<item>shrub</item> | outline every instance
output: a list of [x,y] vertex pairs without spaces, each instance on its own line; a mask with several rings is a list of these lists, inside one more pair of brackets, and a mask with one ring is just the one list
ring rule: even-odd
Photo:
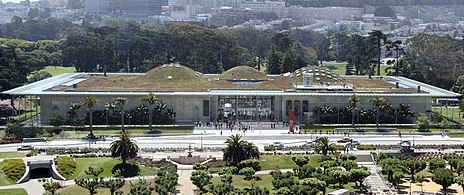
[[249,180],[253,179],[254,173],[255,175],[255,170],[253,168],[249,167],[246,167],[242,169],[239,172],[240,175],[243,175],[245,180]]
[[70,178],[74,173],[76,169],[76,163],[73,157],[65,156],[61,156],[56,159],[57,169],[57,170],[62,176],[66,178]]
[[238,164],[238,169],[242,169],[246,167],[250,167],[254,169],[256,171],[260,171],[261,169],[260,163],[259,160],[254,159],[250,159],[248,160],[244,160],[239,163]]
[[26,166],[23,160],[21,159],[7,159],[2,162],[2,169],[6,176],[11,180],[15,182],[17,182],[24,174],[26,170]]

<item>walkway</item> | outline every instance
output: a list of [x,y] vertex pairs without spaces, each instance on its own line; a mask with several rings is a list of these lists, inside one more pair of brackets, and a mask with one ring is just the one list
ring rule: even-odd
[[21,188],[25,189],[28,194],[29,195],[42,195],[45,191],[42,186],[42,183],[38,182],[38,180],[36,179],[32,179],[29,181],[24,183],[11,185],[7,186],[0,186],[0,189],[10,189]]

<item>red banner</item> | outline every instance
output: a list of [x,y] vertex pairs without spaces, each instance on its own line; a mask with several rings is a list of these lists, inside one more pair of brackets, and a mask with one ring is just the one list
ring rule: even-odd
[[289,110],[289,131],[293,133],[294,129],[294,110]]

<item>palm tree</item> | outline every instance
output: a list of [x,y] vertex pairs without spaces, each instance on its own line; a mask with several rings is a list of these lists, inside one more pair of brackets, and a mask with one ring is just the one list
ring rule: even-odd
[[259,158],[259,152],[257,147],[252,143],[241,140],[242,136],[238,135],[232,135],[227,139],[225,143],[227,143],[227,147],[225,148],[223,156],[225,161],[232,165],[236,165],[243,160],[245,160],[251,158]]
[[139,149],[136,143],[136,142],[131,139],[130,140],[129,134],[125,132],[121,132],[118,139],[112,142],[110,146],[111,155],[113,158],[120,157],[122,161],[123,165],[126,165],[126,161],[133,158],[137,157],[138,151]]
[[117,97],[113,99],[113,103],[118,107],[121,113],[121,129],[124,133],[125,132],[124,127],[124,108],[126,101],[127,103],[127,98],[119,97]]
[[106,125],[110,124],[109,123],[109,115],[110,109],[114,115],[115,104],[111,102],[107,102],[105,105],[106,119]]
[[382,97],[375,97],[370,99],[369,100],[369,101],[375,109],[376,111],[376,126],[378,129],[379,125],[380,115],[380,111],[384,109],[388,106],[388,100],[386,98]]
[[93,135],[93,127],[92,129],[93,121],[93,109],[94,105],[98,104],[101,101],[92,96],[87,96],[81,101],[81,105],[86,105],[89,115],[89,121],[90,135]]
[[319,139],[318,138],[317,143],[315,149],[316,153],[322,152],[322,153],[324,156],[328,154],[329,151],[334,152],[336,148],[335,149],[335,144],[331,143],[328,137],[323,137]]
[[152,131],[152,119],[153,105],[157,104],[158,103],[158,99],[154,93],[152,92],[151,92],[145,96],[144,95],[141,99],[142,102],[144,102],[148,103],[149,122],[149,131]]
[[351,124],[352,122],[352,127],[354,128],[355,119],[355,115],[357,107],[357,104],[358,106],[360,100],[356,94],[354,94],[346,100],[348,101],[348,102],[352,108],[352,120]]
[[376,61],[377,65],[377,76],[380,76],[380,60],[382,52],[381,53],[382,49],[381,47],[387,42],[387,35],[382,33],[382,31],[376,30],[370,32],[369,35],[375,45],[376,49],[376,53],[377,57]]

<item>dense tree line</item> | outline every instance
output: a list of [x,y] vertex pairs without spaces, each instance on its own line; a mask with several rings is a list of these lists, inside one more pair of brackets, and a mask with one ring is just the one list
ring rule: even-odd
[[300,5],[306,7],[326,7],[330,6],[351,7],[363,7],[364,5],[377,6],[405,6],[428,5],[453,5],[464,4],[464,2],[460,0],[304,0],[306,1],[298,0],[285,0],[291,5]]

